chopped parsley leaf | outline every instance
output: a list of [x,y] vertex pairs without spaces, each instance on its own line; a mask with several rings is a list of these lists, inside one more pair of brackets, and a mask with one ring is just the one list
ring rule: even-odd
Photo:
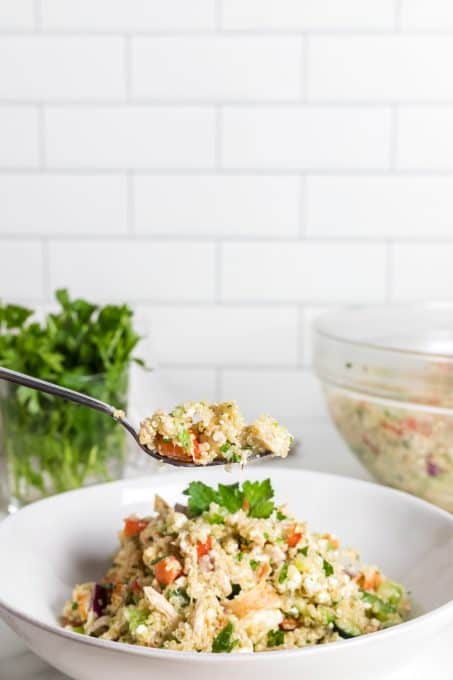
[[181,445],[186,451],[190,452],[192,449],[192,438],[190,432],[186,429],[184,428],[179,431],[178,436],[178,440]]
[[232,640],[233,630],[233,625],[230,621],[220,632],[213,641],[212,650],[213,653],[230,653],[238,643],[238,640]]
[[278,579],[278,583],[282,584],[287,580],[288,572],[288,565],[286,562],[282,567],[279,574]]
[[333,567],[329,562],[324,559],[323,560],[323,569],[326,577],[327,577],[331,576],[334,572],[334,568]]
[[272,630],[268,631],[267,638],[267,646],[272,647],[281,646],[284,642],[284,631],[279,629],[275,629],[277,630]]

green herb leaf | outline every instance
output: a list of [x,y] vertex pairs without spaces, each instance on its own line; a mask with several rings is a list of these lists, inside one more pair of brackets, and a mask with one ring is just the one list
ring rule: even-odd
[[282,521],[287,519],[287,516],[285,514],[278,510],[276,513],[277,520]]
[[267,479],[261,482],[255,482],[245,481],[241,490],[238,483],[227,485],[219,484],[217,491],[201,482],[190,482],[189,487],[182,492],[189,497],[188,505],[190,512],[194,515],[199,515],[206,511],[213,502],[233,513],[244,507],[247,511],[248,515],[255,518],[268,518],[274,510],[274,504],[272,500],[274,494],[270,480]]
[[289,566],[286,562],[281,568],[278,578],[278,583],[282,584],[287,580],[288,574],[288,566]]
[[324,558],[323,561],[323,569],[326,577],[333,575],[334,571],[334,569],[332,565],[327,561]]
[[272,630],[268,631],[267,638],[267,647],[273,647],[280,646],[284,644],[284,631],[279,629],[275,629],[277,630]]
[[308,545],[298,550],[298,553],[300,553],[305,556],[309,555],[308,554]]
[[135,607],[127,607],[127,616],[129,627],[130,633],[135,633],[138,626],[145,623],[149,615],[149,610],[144,610],[138,609]]
[[243,488],[244,498],[250,505],[248,513],[251,517],[258,518],[269,518],[274,509],[274,503],[270,500],[274,497],[274,492],[269,478],[261,482],[244,481]]
[[241,509],[243,502],[243,494],[241,491],[238,482],[230,485],[218,484],[217,501],[219,505],[226,508],[230,513],[234,513]]
[[189,431],[183,428],[179,431],[178,436],[178,440],[181,445],[186,451],[190,452],[192,449],[192,438]]
[[230,621],[216,637],[213,642],[212,649],[212,653],[230,653],[238,643],[238,640],[232,640],[233,630],[233,625]]
[[187,606],[190,602],[190,598],[185,588],[181,587],[180,588],[172,589],[168,591],[168,595],[170,598],[175,597],[181,599],[183,602],[184,606]]
[[201,482],[195,481],[189,484],[188,488],[183,491],[184,495],[188,496],[188,507],[192,515],[199,515],[208,510],[211,503],[217,501],[217,494],[214,489]]
[[[66,289],[56,291],[58,308],[39,322],[32,319],[33,310],[20,306],[0,304],[0,365],[58,383],[65,387],[81,391],[125,411],[127,404],[128,371],[139,338],[132,325],[132,310],[126,305],[107,305],[102,307],[82,299],[72,299]],[[125,454],[125,436],[115,423],[92,411],[76,408],[71,404],[46,394],[10,385],[4,408],[4,444],[10,465],[15,494],[25,502],[38,491],[46,495],[82,486],[87,478],[110,481],[110,470],[123,465]]]
[[249,563],[252,570],[255,571],[257,569],[261,562],[257,560],[251,559]]

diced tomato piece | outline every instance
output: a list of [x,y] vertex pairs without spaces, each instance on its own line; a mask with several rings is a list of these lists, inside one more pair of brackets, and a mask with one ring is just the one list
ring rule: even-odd
[[199,541],[197,543],[197,553],[198,559],[199,559],[210,552],[212,548],[212,537],[210,534],[204,543]]
[[407,417],[403,422],[404,427],[408,430],[427,436],[430,436],[432,432],[432,428],[430,424],[426,422],[420,421],[412,417]]
[[302,538],[303,534],[300,532],[296,532],[294,527],[293,527],[290,534],[288,536],[286,540],[287,544],[290,548],[295,546],[299,543]]
[[378,455],[379,453],[379,448],[371,442],[367,435],[363,435],[362,442],[371,450],[373,454]]
[[382,428],[400,437],[403,433],[403,427],[400,426],[390,422],[383,420],[381,423]]
[[168,585],[172,583],[182,574],[182,567],[177,558],[173,556],[168,556],[170,557],[164,558],[155,564],[154,571],[155,576],[161,585]]
[[198,440],[195,436],[196,435],[192,435],[193,447],[193,456],[194,460],[199,460],[201,456],[200,445],[200,444]]
[[144,529],[148,526],[148,521],[144,520],[134,517],[129,517],[124,520],[124,526],[123,533],[125,537],[132,537],[138,535]]
[[376,571],[367,576],[362,573],[358,576],[357,581],[358,585],[365,591],[373,591],[377,589],[382,582],[382,577],[380,572]]
[[191,455],[182,447],[176,444],[171,441],[164,441],[161,437],[156,440],[156,447],[159,454],[164,457],[173,458],[179,460],[191,460]]
[[140,593],[141,592],[141,588],[140,583],[138,578],[135,578],[132,583],[130,587],[131,587],[132,592],[136,593]]

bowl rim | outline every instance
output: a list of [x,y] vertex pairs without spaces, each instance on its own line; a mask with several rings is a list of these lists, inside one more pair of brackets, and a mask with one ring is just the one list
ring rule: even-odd
[[[0,594],[0,614],[5,613],[9,616],[4,618],[8,624],[8,617],[14,617],[51,635],[60,636],[70,641],[103,649],[146,657],[172,661],[189,661],[201,663],[224,663],[227,658],[229,663],[256,662],[267,658],[267,653],[245,652],[237,654],[187,651],[179,651],[151,648],[95,638],[69,631],[56,624],[49,624],[25,613],[5,602]],[[377,641],[402,634],[408,630],[451,612],[453,617],[453,599],[441,606],[399,624],[383,630],[323,645],[311,645],[297,649],[275,650],[269,653],[277,655],[279,659],[292,658],[296,656],[333,653],[346,645],[351,648],[368,643],[373,640]],[[358,487],[372,487],[384,495],[405,497],[405,501],[446,519],[453,525],[453,515],[442,509],[422,499],[400,490],[385,486],[374,482],[336,474],[290,467],[285,470],[313,478],[319,477],[336,481],[340,480]],[[94,485],[58,494],[35,502],[21,509],[0,522],[0,537],[4,525],[11,523],[18,514],[30,512],[37,505],[58,503],[60,497],[95,492],[98,488],[117,486],[133,486],[145,483],[152,484],[176,484],[176,476],[168,473],[160,477],[149,475]],[[260,469],[275,474],[284,472],[263,464]]]
[[436,361],[440,360],[453,363],[453,355],[419,350],[402,349],[375,342],[356,340],[339,335],[323,328],[324,323],[345,313],[358,315],[362,312],[382,312],[392,310],[410,310],[449,309],[453,311],[453,301],[443,300],[411,302],[396,302],[369,304],[361,304],[343,305],[322,313],[312,321],[312,330],[319,336],[332,341],[355,347],[359,347],[384,353],[416,358]]

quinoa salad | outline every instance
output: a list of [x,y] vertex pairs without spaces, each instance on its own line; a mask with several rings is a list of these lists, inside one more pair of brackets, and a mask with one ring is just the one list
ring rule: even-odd
[[295,518],[287,507],[274,505],[272,483],[268,480],[218,486],[217,490],[200,482],[192,482],[186,490],[187,504],[172,507],[156,495],[154,515],[149,517],[128,516],[119,535],[120,546],[103,580],[76,585],[63,611],[62,623],[68,630],[103,639],[161,649],[219,653],[256,652],[299,648],[372,633],[404,621],[409,615],[409,602],[404,587],[386,577],[378,567],[363,564],[356,550],[342,547],[338,538],[328,533],[310,533],[305,523]]
[[399,403],[329,387],[326,392],[328,405],[333,421],[346,442],[362,462],[380,481],[414,494],[440,506],[453,513],[453,418],[446,408],[432,409],[424,405]]
[[245,463],[250,456],[257,456],[269,452],[276,456],[285,458],[288,454],[293,438],[285,427],[269,416],[263,415],[248,426],[235,401],[216,403],[190,401],[176,407],[169,413],[159,410],[141,423],[139,435],[140,444],[158,452],[161,456],[204,465],[215,460],[223,460],[227,463]]

